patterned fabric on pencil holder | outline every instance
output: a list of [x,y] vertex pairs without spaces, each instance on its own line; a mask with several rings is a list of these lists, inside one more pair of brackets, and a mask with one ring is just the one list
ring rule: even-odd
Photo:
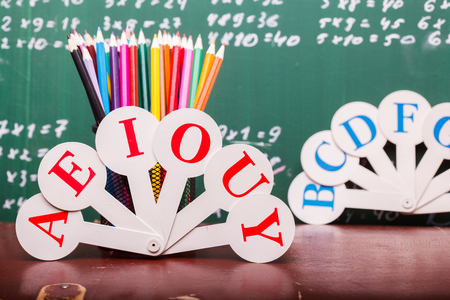
[[[105,189],[120,202],[126,207],[134,213],[135,213],[127,177],[116,173],[108,169],[107,170],[107,183]],[[164,180],[167,171],[158,163],[148,172],[151,179],[154,195],[157,202],[158,200]],[[179,211],[195,199],[195,178],[188,178],[180,203],[178,210]],[[113,225],[106,220],[106,219],[101,216],[101,224]]]

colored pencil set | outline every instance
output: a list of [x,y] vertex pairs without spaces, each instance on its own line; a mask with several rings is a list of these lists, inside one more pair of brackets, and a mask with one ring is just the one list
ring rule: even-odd
[[85,31],[84,37],[74,30],[68,37],[69,49],[87,94],[97,125],[111,111],[117,108],[125,106],[139,106],[151,112],[159,121],[166,115],[177,109],[186,108],[192,108],[204,110],[223,61],[224,53],[224,44],[215,54],[215,44],[213,40],[205,54],[202,64],[203,48],[200,34],[194,45],[192,37],[180,36],[179,32],[172,36],[164,31],[154,35],[149,52],[144,34],[141,29],[138,37],[127,29],[123,31],[120,37],[111,33],[108,46],[99,27],[93,38]]

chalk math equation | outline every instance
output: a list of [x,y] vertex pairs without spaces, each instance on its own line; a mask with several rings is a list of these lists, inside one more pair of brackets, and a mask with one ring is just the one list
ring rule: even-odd
[[[319,19],[308,18],[308,25],[304,26],[305,19],[300,17],[311,8],[307,1],[296,3],[278,0],[212,0],[202,8],[209,12],[199,24],[208,30],[208,44],[214,40],[231,47],[255,47],[264,44],[275,48],[300,46],[302,42],[346,47],[364,44],[377,44],[387,47],[395,44],[408,45],[425,42],[432,47],[450,45],[450,28],[447,22],[447,12],[450,7],[450,0],[423,0],[422,2],[398,0],[330,0],[314,1],[321,11]],[[25,1],[1,0],[2,15],[0,15],[0,49],[5,50],[15,49],[42,50],[49,48],[58,48],[67,49],[65,34],[69,30],[89,27],[94,23],[101,26],[104,31],[130,29],[166,30],[171,32],[182,31],[184,22],[192,21],[192,11],[199,8],[192,1],[182,0],[106,0],[101,7],[102,10],[86,19],[79,16],[56,15],[47,17],[37,16],[30,19],[28,11],[24,7],[39,8],[47,6],[74,7],[85,7],[90,10],[90,4],[83,0],[33,0]],[[123,18],[124,15],[130,16],[129,10],[139,16],[145,11],[151,12],[142,17]],[[298,20],[293,19],[286,11],[299,10]],[[411,9],[419,10],[423,15],[409,17]],[[122,10],[126,10],[127,14],[112,15],[111,11]],[[381,13],[382,17],[373,17],[374,13]]]
[[[182,0],[106,0],[101,7],[101,11],[91,16],[87,19],[80,16],[56,15],[30,17],[29,11],[21,9],[27,7],[41,9],[47,6],[58,7],[67,14],[65,7],[77,8],[84,7],[89,10],[93,4],[83,0],[64,0],[60,1],[40,0],[21,1],[1,0],[2,14],[0,18],[0,49],[6,50],[17,49],[24,49],[41,51],[48,48],[66,49],[65,36],[69,30],[92,27],[93,24],[99,25],[103,31],[121,31],[128,28],[132,31],[137,29],[166,30],[173,33],[179,30],[183,32],[183,22],[187,19],[186,15],[192,16],[192,11],[198,8],[192,1]],[[297,46],[301,40],[300,36],[292,30],[288,33],[283,30],[278,29],[281,19],[280,14],[286,2],[278,0],[251,1],[252,7],[250,11],[234,13],[226,12],[234,6],[239,8],[244,1],[213,0],[203,8],[211,12],[197,25],[210,31],[207,33],[208,43],[215,41],[228,46],[239,47],[254,47],[262,43],[269,43],[276,47],[290,47]],[[122,17],[133,15],[129,10],[136,12],[136,17],[130,18]],[[126,10],[127,14],[117,14],[121,9]],[[140,17],[144,11],[154,13],[145,13],[145,17]],[[248,32],[246,28],[251,28],[252,32]],[[268,11],[278,11],[269,13]]]
[[[346,47],[360,45],[364,43],[379,44],[388,47],[394,44],[407,45],[419,43],[434,47],[441,45],[450,45],[450,30],[447,22],[450,5],[450,0],[433,0],[421,1],[387,0],[380,1],[370,0],[323,0],[320,7],[326,16],[319,19],[318,26],[322,32],[317,35],[317,44],[322,45],[329,44]],[[417,3],[421,4],[419,12],[421,13],[420,17],[409,17],[410,8]],[[376,12],[380,12],[384,15],[378,18],[371,15]],[[343,11],[355,16],[344,17],[340,16]]]
[[[13,122],[6,119],[0,121],[0,163],[5,167],[1,169],[0,179],[7,188],[6,192],[2,193],[3,199],[0,199],[0,208],[4,210],[19,209],[27,199],[26,196],[29,185],[37,185],[37,167],[40,161],[50,149],[45,144],[44,137],[49,136],[60,139],[67,128],[69,121],[65,119],[59,119],[51,124],[40,124],[32,123],[27,125],[19,122]],[[15,195],[17,190],[21,191],[19,196]],[[9,140],[6,147],[4,141],[8,138]],[[25,145],[24,147],[17,145]],[[14,195],[10,195],[11,191]]]

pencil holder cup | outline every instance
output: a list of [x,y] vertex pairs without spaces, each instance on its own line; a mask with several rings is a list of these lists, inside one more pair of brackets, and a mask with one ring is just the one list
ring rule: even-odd
[[[131,211],[135,213],[131,192],[127,177],[117,173],[107,168],[107,181],[105,189],[121,203]],[[166,174],[166,170],[157,162],[148,172],[152,185],[154,197],[157,202],[164,182]],[[178,212],[185,207],[196,198],[195,187],[196,181],[194,177],[187,179],[185,188],[178,208]],[[101,217],[100,223],[111,225],[111,223],[102,216]],[[97,132],[98,126],[93,124],[92,130],[95,134]]]
[[[130,210],[134,213],[134,208],[127,177],[114,172],[108,169],[108,175],[106,187],[106,190]],[[149,176],[151,179],[154,196],[156,201],[158,200],[161,189],[165,179],[166,171],[158,162],[149,172]],[[183,193],[178,210],[179,211],[190,203],[195,199],[195,178],[189,178],[186,182],[186,186]],[[102,217],[101,222],[104,224],[109,223]]]

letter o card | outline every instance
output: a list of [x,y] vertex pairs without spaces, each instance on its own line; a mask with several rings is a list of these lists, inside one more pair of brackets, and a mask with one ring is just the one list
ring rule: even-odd
[[56,260],[64,257],[71,253],[77,246],[79,242],[77,230],[77,226],[83,223],[81,211],[74,212],[62,211],[49,204],[41,194],[37,194],[26,201],[19,210],[16,222],[16,234],[19,241],[24,250],[32,256],[42,260]]
[[339,191],[346,189],[344,185],[334,186],[324,186],[314,182],[303,172],[295,177],[290,186],[288,192],[288,203],[294,214],[297,218],[306,223],[318,225],[330,223],[335,220],[341,215],[345,208],[344,202],[338,200],[339,196]]
[[295,235],[295,222],[292,214],[290,210],[284,202],[274,196],[270,195],[257,194],[245,197],[234,205],[227,218],[227,228],[229,231],[229,243],[232,248],[239,256],[248,261],[260,263],[270,262],[280,257],[285,253],[292,243]]
[[205,165],[212,155],[222,147],[222,137],[218,127],[214,120],[208,115],[201,111],[193,109],[181,109],[172,112],[163,119],[155,132],[153,150],[158,161],[169,173],[169,170],[185,173],[189,173],[189,177],[195,177],[204,174]]

